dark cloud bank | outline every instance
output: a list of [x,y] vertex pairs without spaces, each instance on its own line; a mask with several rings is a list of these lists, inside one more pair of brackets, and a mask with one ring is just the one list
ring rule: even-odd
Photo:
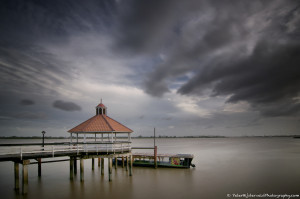
[[53,103],[53,107],[59,109],[66,111],[80,111],[81,109],[82,108],[78,105],[72,102],[67,102],[59,100],[57,100]]
[[180,1],[131,1],[132,4],[126,6],[123,14],[120,39],[117,44],[119,48],[138,54],[142,53],[155,54],[163,53],[165,57],[145,79],[144,89],[148,94],[159,97],[168,92],[172,83],[189,72],[194,74],[192,78],[188,78],[186,82],[178,88],[178,93],[185,95],[197,95],[202,96],[206,90],[210,90],[210,96],[230,96],[226,103],[236,103],[240,101],[247,101],[253,109],[258,111],[265,116],[291,116],[299,113],[300,109],[299,97],[300,87],[300,2],[290,1],[190,1],[186,2]]
[[[299,114],[300,72],[299,68],[300,28],[300,10],[298,1],[242,1],[234,0],[228,1],[202,0],[181,1],[177,0],[145,1],[141,0],[121,1],[54,1],[29,1],[3,0],[0,4],[0,51],[1,99],[8,99],[21,97],[27,98],[26,94],[37,93],[41,95],[46,93],[54,98],[58,95],[54,88],[63,84],[63,80],[73,79],[72,67],[57,56],[48,52],[46,48],[47,44],[60,45],[68,44],[71,36],[89,33],[107,35],[114,42],[110,50],[118,55],[133,56],[144,56],[151,60],[155,60],[151,72],[142,77],[144,91],[152,96],[161,97],[172,88],[182,95],[194,95],[201,96],[210,92],[210,96],[229,96],[227,103],[248,102],[254,110],[258,111],[265,116],[290,116]],[[70,102],[56,101],[52,106],[66,111],[80,110],[79,106]],[[184,80],[180,86],[173,86],[179,79]],[[21,105],[32,105],[31,101],[22,101]],[[187,73],[193,74],[187,77]]]

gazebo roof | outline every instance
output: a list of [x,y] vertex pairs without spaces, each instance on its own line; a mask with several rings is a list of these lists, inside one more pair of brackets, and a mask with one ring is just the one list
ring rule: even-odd
[[73,128],[68,131],[70,133],[105,133],[109,132],[124,133],[131,133],[134,131],[129,128],[106,115],[107,111],[106,110],[107,107],[101,102],[96,108],[96,115],[85,121]]

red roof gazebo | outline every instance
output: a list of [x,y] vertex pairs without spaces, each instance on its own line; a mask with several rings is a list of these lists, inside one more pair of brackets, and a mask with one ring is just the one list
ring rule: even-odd
[[95,140],[96,142],[96,137],[97,133],[102,135],[101,141],[103,142],[104,136],[104,134],[107,134],[107,139],[109,142],[113,142],[117,140],[117,134],[121,133],[125,134],[124,133],[128,135],[128,141],[130,141],[130,134],[134,131],[129,128],[108,116],[107,115],[107,107],[103,104],[102,99],[100,104],[96,106],[96,115],[76,126],[68,131],[71,135],[71,143],[72,141],[72,135],[74,132],[77,136],[77,143],[78,141],[78,134],[83,134],[84,136],[84,142],[86,142],[86,134],[94,134],[95,136]]

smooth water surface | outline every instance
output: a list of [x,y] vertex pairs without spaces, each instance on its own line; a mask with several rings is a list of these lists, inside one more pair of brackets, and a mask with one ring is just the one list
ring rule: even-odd
[[[42,165],[42,178],[37,177],[37,165],[29,165],[29,183],[27,196],[18,195],[14,190],[13,162],[0,162],[0,184],[1,198],[47,198],[51,199],[70,198],[106,198],[115,199],[120,198],[125,199],[130,198],[135,199],[188,198],[228,198],[226,194],[242,194],[246,193],[259,194],[300,194],[300,139],[286,138],[195,138],[188,139],[181,138],[156,139],[159,153],[189,153],[194,154],[193,162],[197,167],[192,169],[141,168],[133,167],[133,177],[128,177],[128,172],[119,166],[117,170],[113,169],[112,182],[108,182],[108,169],[105,165],[105,175],[102,176],[95,160],[95,171],[91,170],[91,160],[85,160],[84,165],[85,179],[84,183],[80,183],[79,172],[73,181],[69,181],[69,162],[48,163]],[[153,139],[133,139],[133,146],[153,146]],[[1,143],[21,142],[25,140],[0,140]],[[150,149],[144,152],[152,152]]]

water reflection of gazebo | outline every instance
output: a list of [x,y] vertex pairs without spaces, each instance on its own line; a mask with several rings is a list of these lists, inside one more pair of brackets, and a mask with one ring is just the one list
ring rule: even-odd
[[[73,134],[76,134],[77,145],[78,143],[78,136],[83,134],[84,138],[84,143],[86,143],[86,136],[89,135],[94,135],[94,138],[95,142],[100,143],[105,143],[109,142],[110,143],[114,143],[118,142],[117,137],[118,134],[125,134],[127,136],[128,142],[131,142],[131,134],[133,131],[129,128],[113,119],[108,116],[107,115],[107,107],[103,104],[101,99],[101,103],[97,106],[96,107],[96,115],[85,121],[73,128],[68,131],[71,135],[71,142],[72,144],[72,140]],[[97,139],[97,135],[101,135],[101,137]],[[124,138],[124,136],[121,137]]]

